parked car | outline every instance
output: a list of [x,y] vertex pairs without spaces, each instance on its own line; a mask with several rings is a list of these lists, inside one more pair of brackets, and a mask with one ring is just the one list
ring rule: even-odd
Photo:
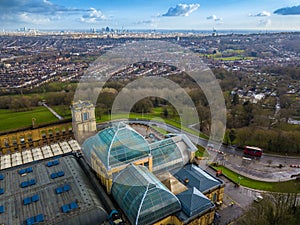
[[254,201],[257,202],[257,203],[262,201],[263,199],[264,198],[260,195],[259,195],[255,197]]

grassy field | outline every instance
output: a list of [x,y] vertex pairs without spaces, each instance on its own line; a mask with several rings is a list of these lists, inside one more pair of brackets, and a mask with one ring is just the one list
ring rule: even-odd
[[32,125],[32,118],[35,118],[36,122],[36,124],[40,124],[57,121],[58,120],[49,110],[44,107],[36,107],[29,111],[21,112],[13,112],[15,111],[1,109],[0,112],[0,131],[9,130],[20,128],[27,127]]
[[70,107],[68,106],[63,105],[59,105],[57,106],[51,106],[51,108],[55,111],[61,116],[65,119],[71,118],[72,117]]
[[[246,52],[243,50],[237,50],[229,49],[222,52],[218,52],[214,54],[199,54],[200,57],[209,58],[214,59],[212,60],[230,61],[247,60],[253,60],[256,58],[254,57],[245,56],[244,54]],[[231,55],[228,55],[229,54]]]
[[[9,110],[0,110],[0,131],[9,130],[31,126],[32,124],[32,118],[36,118],[36,125],[46,123],[50,123],[58,120],[45,107],[36,107],[31,110],[23,112],[16,112]],[[181,126],[180,119],[177,115],[171,118],[162,118],[163,107],[158,107],[153,109],[153,112],[147,113],[130,113],[129,118],[132,119],[144,119],[163,122],[193,134],[198,135],[203,138],[208,139],[206,135],[197,132],[185,126]],[[105,122],[110,120],[114,120],[127,118],[127,114],[118,114],[111,116],[107,114],[96,117],[96,122]],[[53,106],[52,108],[60,115],[65,119],[71,118],[71,112],[69,107],[64,105],[60,106]],[[162,130],[159,132],[167,132]],[[97,116],[97,110],[96,113]]]
[[276,192],[284,192],[288,191],[295,192],[300,192],[300,190],[298,187],[300,184],[299,180],[298,182],[294,180],[283,182],[265,182],[252,179],[241,175],[223,166],[214,166],[212,167],[216,170],[222,170],[222,173],[225,175],[233,181],[237,183],[240,183],[240,185],[251,188],[259,190],[269,191]]
[[198,157],[203,157],[205,152],[205,148],[199,145],[197,145],[198,150],[195,152],[195,156]]
[[165,135],[169,133],[170,132],[168,132],[165,130],[159,127],[153,126],[152,125],[152,129],[156,130],[157,131],[163,135]]
[[246,60],[254,60],[255,58],[256,57],[251,57],[237,56],[234,56],[230,57],[215,57],[212,59],[216,60],[227,61],[231,61]]

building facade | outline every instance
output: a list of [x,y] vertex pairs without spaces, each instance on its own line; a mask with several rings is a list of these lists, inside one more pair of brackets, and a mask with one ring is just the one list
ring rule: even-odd
[[2,154],[6,154],[24,150],[29,148],[33,148],[38,147],[45,145],[68,139],[73,138],[73,131],[71,123],[58,123],[53,125],[43,126],[38,127],[29,129],[19,130],[0,134],[0,150]]

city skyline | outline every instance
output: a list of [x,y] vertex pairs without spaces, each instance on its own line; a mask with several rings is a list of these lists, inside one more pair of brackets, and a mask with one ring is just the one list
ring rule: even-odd
[[300,30],[300,24],[296,22],[300,19],[300,0],[285,0],[280,2],[271,0],[237,1],[238,0],[220,1],[215,0],[211,1],[201,0],[172,1],[168,0],[160,1],[149,1],[139,0],[123,1],[117,0],[112,2],[105,0],[100,1],[90,0],[85,1],[47,0],[16,0],[6,1],[0,0],[0,10],[2,24],[1,29],[8,30],[14,30],[24,27],[31,29],[63,29],[70,30],[95,28],[100,29],[107,26],[116,29],[152,29],[150,30],[163,29],[210,30],[214,28],[220,30],[232,29],[267,30],[289,30],[296,31]]

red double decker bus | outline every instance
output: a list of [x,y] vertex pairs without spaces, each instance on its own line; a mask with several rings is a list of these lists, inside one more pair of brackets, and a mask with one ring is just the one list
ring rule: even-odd
[[247,146],[245,146],[244,151],[244,155],[246,155],[256,157],[261,157],[262,155],[262,149],[257,147]]

